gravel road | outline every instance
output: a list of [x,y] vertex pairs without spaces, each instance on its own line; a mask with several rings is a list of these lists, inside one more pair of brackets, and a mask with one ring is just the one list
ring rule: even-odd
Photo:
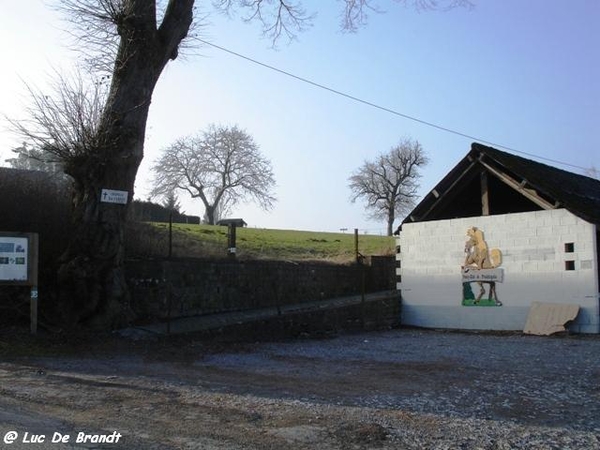
[[[27,355],[11,352],[9,339],[0,335],[0,448],[254,449],[600,449],[600,338],[593,336],[538,337],[509,334],[464,333],[414,330],[392,330],[383,332],[345,334],[327,339],[260,343],[218,343],[188,336],[135,342],[116,337],[82,340],[75,345],[50,343],[36,346]],[[105,437],[115,432],[123,435],[117,443],[75,442],[79,433]],[[23,443],[23,436],[46,435],[46,442],[38,444]],[[2,440],[10,430],[18,433],[15,442],[2,448]],[[49,443],[55,432],[70,436],[69,442]]]

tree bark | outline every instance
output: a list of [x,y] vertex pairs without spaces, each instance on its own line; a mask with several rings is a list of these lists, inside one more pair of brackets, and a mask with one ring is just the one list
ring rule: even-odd
[[392,212],[388,213],[387,226],[387,236],[392,236],[393,234],[393,224],[395,219],[395,215],[394,211],[390,211]]
[[207,224],[211,225],[215,225],[215,206],[211,205],[206,205],[205,210],[206,220]]
[[[146,0],[126,0],[128,15],[120,18],[117,26],[121,41],[116,59],[108,98],[97,134],[91,140],[91,148],[68,162],[66,170],[74,179],[74,216],[75,230],[69,246],[62,256],[59,277],[61,308],[69,325],[83,324],[97,328],[114,328],[122,325],[131,318],[128,292],[123,268],[124,256],[124,231],[128,206],[132,199],[136,174],[142,160],[147,118],[153,91],[163,69],[169,60],[176,57],[179,44],[186,35],[192,20],[193,0],[170,0],[161,26],[157,28],[154,2]],[[129,192],[127,205],[101,202],[101,189],[112,189]]]

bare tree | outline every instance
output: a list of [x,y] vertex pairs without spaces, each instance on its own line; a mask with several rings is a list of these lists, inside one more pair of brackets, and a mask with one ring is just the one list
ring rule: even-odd
[[128,297],[123,268],[123,240],[127,206],[101,202],[102,189],[126,191],[131,201],[136,173],[142,159],[147,117],[153,90],[166,64],[177,57],[179,45],[186,36],[193,20],[193,0],[169,0],[163,12],[161,23],[157,19],[156,1],[145,0],[63,0],[62,6],[78,26],[82,43],[88,42],[91,46],[103,42],[101,61],[112,60],[110,77],[104,73],[91,83],[86,83],[84,77],[62,78],[57,82],[54,96],[34,91],[29,121],[14,123],[22,134],[61,159],[66,171],[74,180],[73,216],[75,228],[70,244],[64,255],[59,273],[61,310],[65,312],[69,323],[87,323],[101,327],[114,326],[128,317]]
[[[59,157],[66,173],[73,178],[74,231],[69,247],[63,256],[58,276],[60,287],[60,309],[65,312],[65,320],[73,324],[87,324],[100,327],[117,326],[128,319],[130,310],[123,268],[124,244],[124,226],[138,168],[142,160],[146,126],[152,94],[163,70],[168,62],[177,58],[180,50],[193,37],[194,25],[200,18],[192,0],[56,0],[59,9],[65,13],[71,24],[77,47],[92,74],[91,83],[81,78],[59,79],[53,96],[45,92],[31,90],[33,104],[30,110],[30,120],[23,122],[11,121],[22,136]],[[224,12],[245,11],[247,20],[261,21],[264,33],[276,41],[283,33],[289,37],[310,25],[312,15],[304,10],[298,0],[213,0],[214,6]],[[374,9],[370,0],[344,0],[344,15],[343,28],[352,31],[366,22],[366,9]],[[470,6],[469,0],[396,0],[416,7],[466,6]],[[103,203],[100,198],[103,188],[128,192],[128,205]]]
[[265,209],[270,209],[275,201],[272,191],[275,181],[270,162],[260,154],[259,148],[250,135],[236,126],[231,127],[210,125],[207,130],[197,136],[180,139],[170,146],[163,150],[163,154],[153,167],[155,175],[152,197],[165,196],[177,189],[187,191],[192,198],[199,198],[204,205],[206,221],[210,224],[215,224],[219,217],[219,212],[227,211],[244,200],[253,200]]
[[[268,1],[260,0],[213,0],[215,7],[231,16],[235,10],[248,11],[244,17],[244,21],[260,20],[263,25],[263,35],[268,38],[274,43],[284,35],[290,40],[294,39],[296,33],[309,27],[315,17],[315,13],[308,13],[302,6],[301,1],[272,0]],[[355,32],[367,23],[370,12],[381,13],[382,11],[373,0],[341,0],[344,5],[341,15],[341,30],[349,32]],[[432,10],[441,9],[446,10],[458,7],[473,8],[473,3],[469,0],[393,0],[398,3],[413,7],[418,10]]]
[[401,141],[387,153],[379,156],[374,162],[366,161],[349,179],[349,186],[352,192],[351,202],[355,202],[359,197],[365,200],[371,217],[377,220],[387,220],[387,234],[391,237],[396,217],[405,213],[413,207],[417,194],[419,174],[419,169],[427,164],[428,160],[419,141],[406,138]]

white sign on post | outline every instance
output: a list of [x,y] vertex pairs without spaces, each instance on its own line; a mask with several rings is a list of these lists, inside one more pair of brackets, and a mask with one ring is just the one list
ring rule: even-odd
[[36,335],[37,331],[38,295],[38,244],[39,238],[37,233],[26,233],[0,232],[0,285],[9,284],[7,285],[27,286],[31,286],[31,300],[30,304],[31,314],[31,333]]
[[24,237],[16,237],[2,236],[0,239],[0,281],[28,281],[28,239]]
[[0,232],[0,284],[37,286],[38,236],[36,233],[26,233],[4,232]]
[[503,268],[479,269],[470,267],[466,267],[462,269],[462,282],[503,282]]
[[107,189],[102,189],[100,201],[105,203],[126,204],[128,199],[128,191],[115,190]]

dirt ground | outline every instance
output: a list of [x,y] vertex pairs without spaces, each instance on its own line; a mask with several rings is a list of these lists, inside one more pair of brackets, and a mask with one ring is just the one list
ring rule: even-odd
[[343,335],[322,339],[253,343],[219,342],[191,336],[166,337],[133,341],[113,335],[51,336],[29,337],[25,331],[13,330],[0,333],[0,448],[228,449],[587,449],[600,448],[600,338],[571,336],[545,338],[510,334],[454,333],[403,329]]

